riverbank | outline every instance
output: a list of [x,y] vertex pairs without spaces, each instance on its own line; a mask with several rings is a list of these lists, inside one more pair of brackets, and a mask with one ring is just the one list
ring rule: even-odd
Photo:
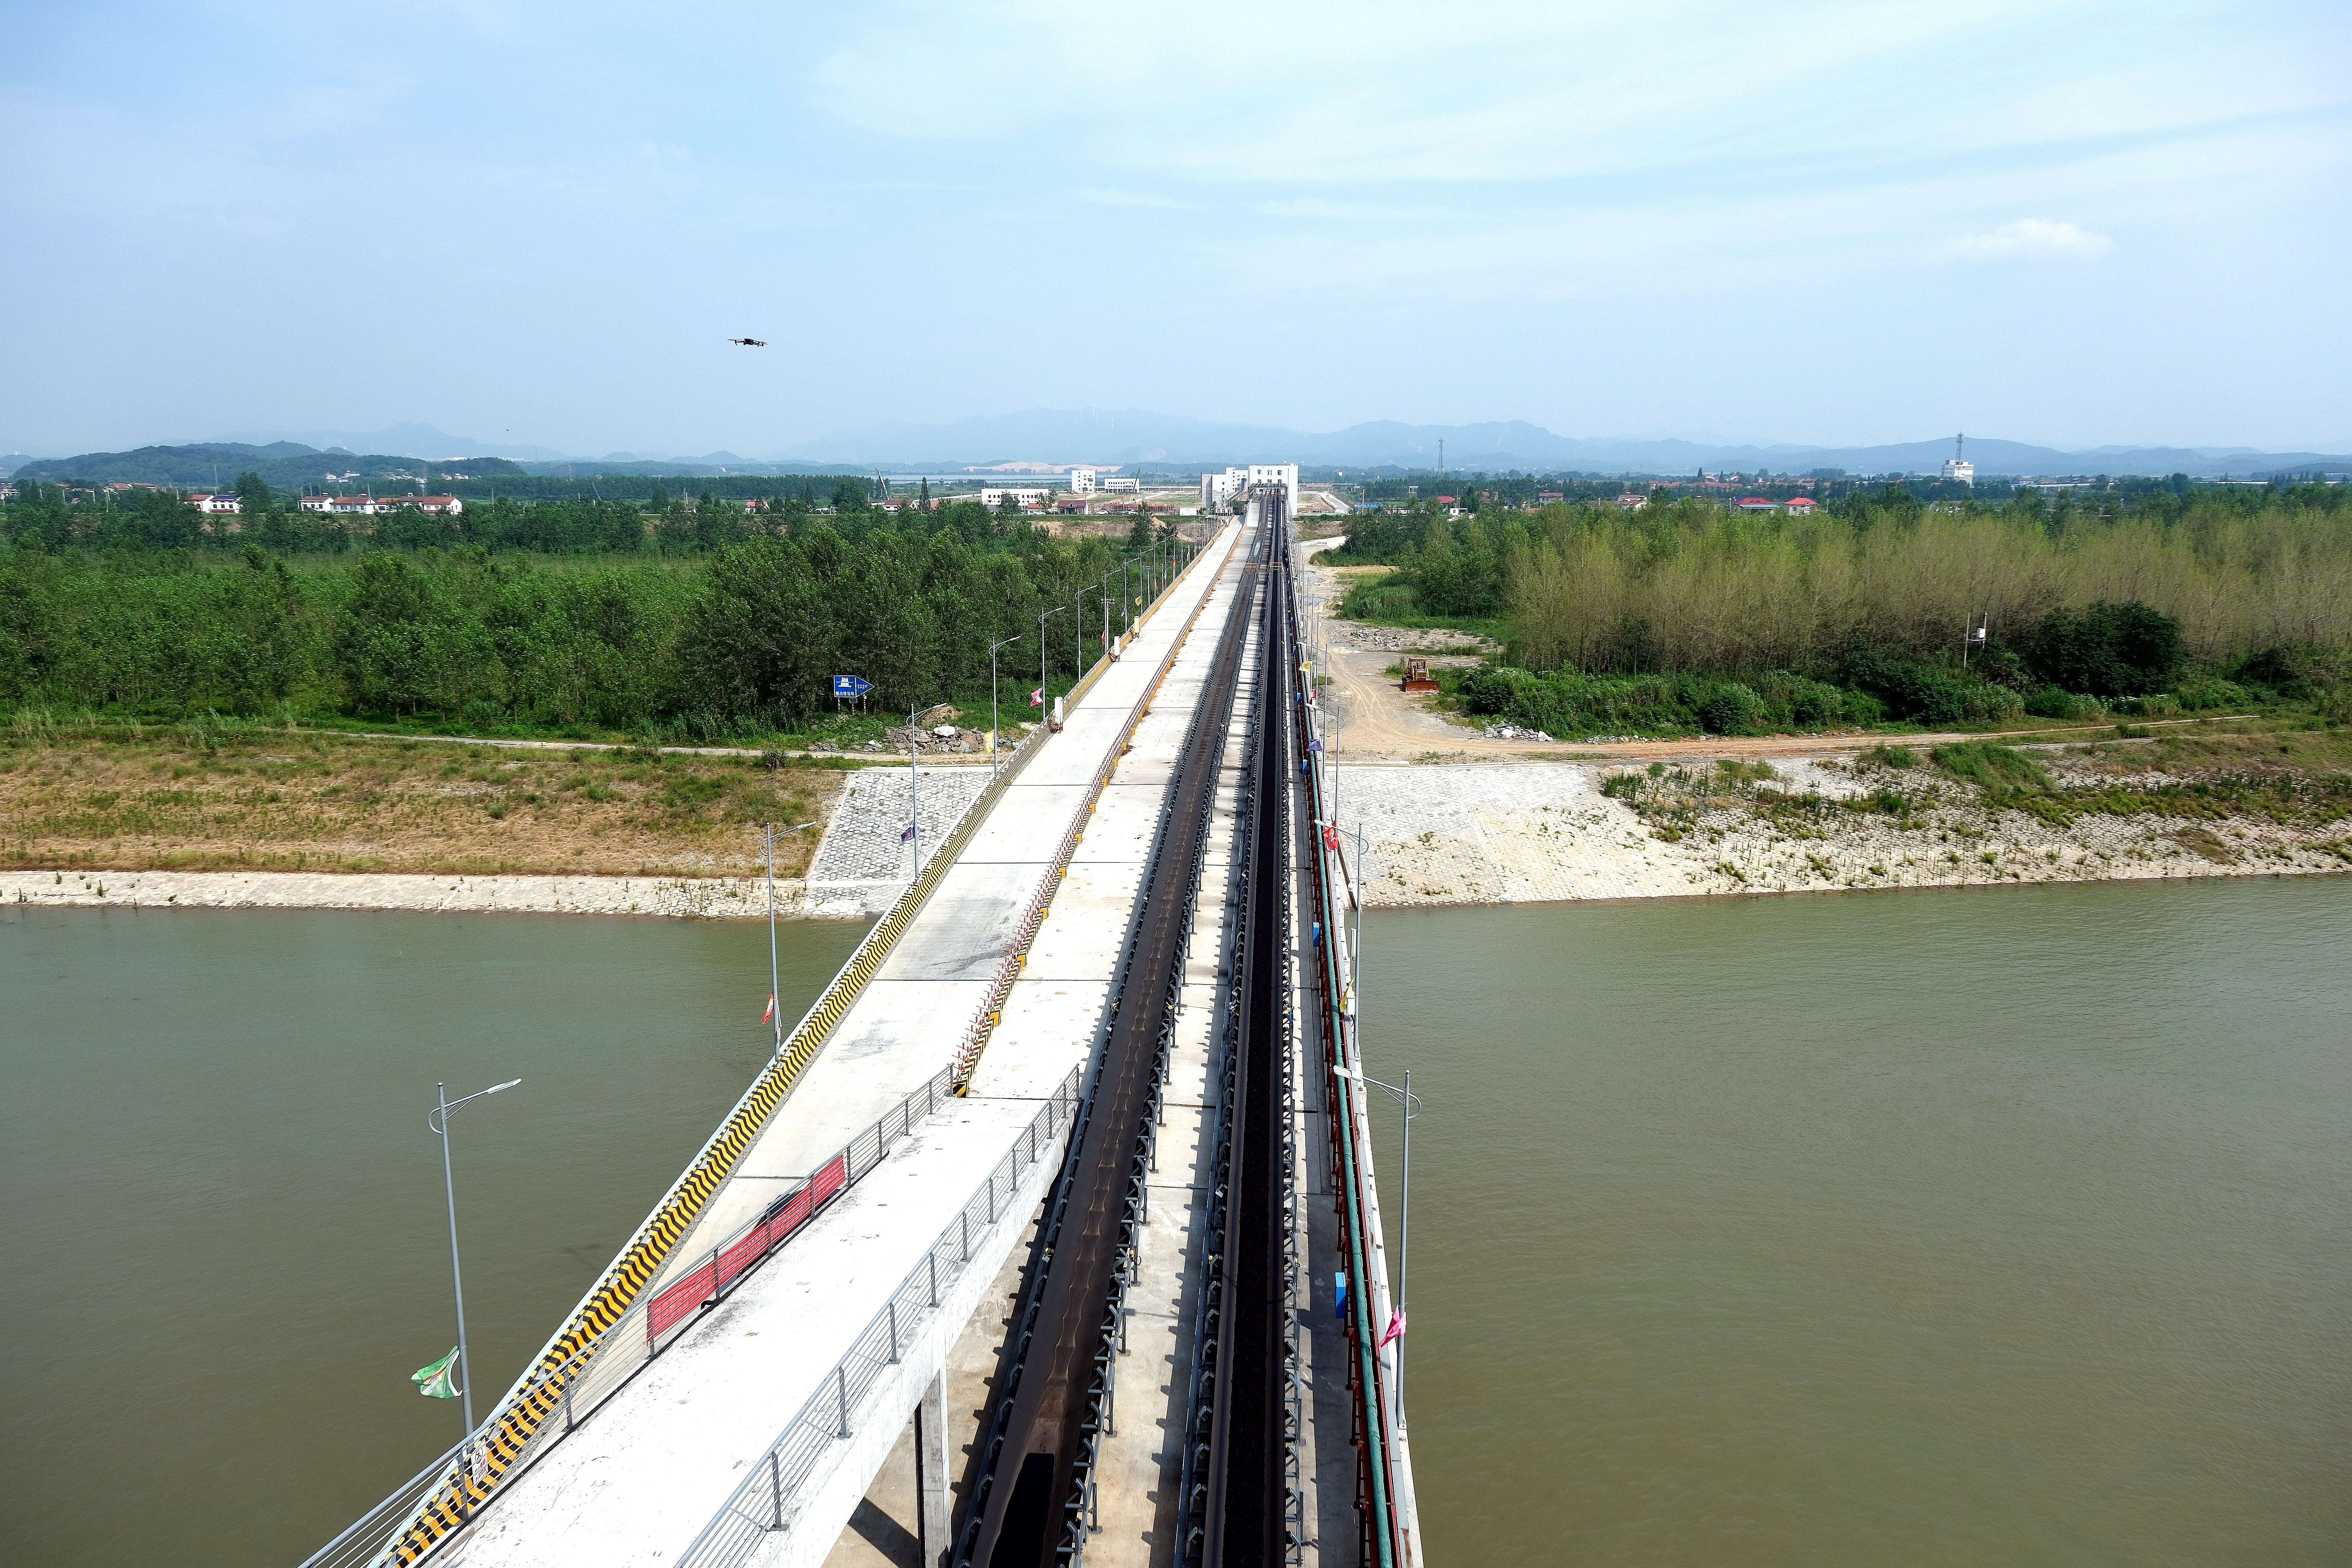
[[[289,889],[362,874],[449,879],[720,879],[751,876],[761,866],[760,827],[827,817],[855,771],[745,755],[593,749],[487,748],[463,742],[366,737],[240,725],[100,726],[0,734],[0,869],[75,873],[270,873],[295,877]],[[814,847],[805,834],[779,846],[779,874],[799,876]],[[184,901],[215,884],[194,881],[175,889]],[[337,907],[408,907],[403,903],[359,903]]]
[[2327,873],[2352,871],[2352,782],[2342,772],[2255,771],[2243,747],[2221,746],[2200,759],[2192,742],[2124,741],[2014,750],[1966,745],[1922,750],[1880,745],[1837,753],[1746,754],[1670,764],[1467,763],[1452,766],[1343,767],[1338,817],[1349,859],[1360,837],[1367,903],[1377,908],[1924,887]]
[[[337,910],[765,918],[766,881],[759,877],[689,878],[581,876],[483,876],[313,872],[49,869],[0,871],[0,905],[160,910],[232,909]],[[809,914],[805,879],[789,878],[776,881],[777,914],[796,919]]]

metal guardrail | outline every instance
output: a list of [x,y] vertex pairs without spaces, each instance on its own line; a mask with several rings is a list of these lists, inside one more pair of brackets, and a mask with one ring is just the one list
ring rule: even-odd
[[[696,1220],[828,1037],[975,830],[1049,734],[1042,726],[1011,752],[985,789],[969,805],[919,875],[871,930],[706,1143],[480,1427],[303,1562],[302,1568],[333,1568],[382,1561],[406,1568],[421,1562],[476,1517],[498,1489],[543,1450],[549,1422],[560,1410],[576,1426],[578,1400],[562,1397],[578,1377],[639,1314],[642,1293],[694,1227]],[[1157,595],[1141,619],[1148,620],[1197,564],[1198,556]],[[1087,690],[1113,661],[1106,652],[1072,692]],[[384,1520],[397,1517],[405,1522],[386,1540],[375,1534]]]
[[[1370,1129],[1350,997],[1346,994],[1339,951],[1346,937],[1339,915],[1348,873],[1338,862],[1337,837],[1319,830],[1308,835],[1316,916],[1323,936],[1310,952],[1327,1053],[1319,1075],[1324,1103],[1331,1108],[1332,1158],[1349,1288],[1346,1326],[1350,1364],[1349,1384],[1357,1408],[1361,1489],[1367,1563],[1381,1568],[1415,1568],[1423,1561],[1404,1415],[1395,1388],[1396,1350],[1381,1341],[1392,1311],[1370,1145]],[[1332,788],[1327,756],[1318,748],[1308,750],[1307,778],[1313,823],[1328,823]],[[1294,584],[1286,631],[1288,655],[1304,678],[1302,698],[1315,690],[1304,649],[1297,640],[1297,608]]]
[[[551,1403],[562,1420],[542,1420],[487,1494],[511,1483],[624,1386],[646,1364],[691,1330],[708,1307],[723,1299],[835,1198],[882,1163],[895,1143],[951,1097],[948,1073],[942,1068],[817,1167],[817,1171],[712,1248],[709,1261],[663,1290],[635,1302],[610,1329],[553,1367],[535,1370],[525,1384],[534,1397]],[[306,1561],[301,1568],[360,1568],[398,1543],[384,1538],[396,1522],[406,1522],[437,1489],[448,1486],[462,1461],[478,1483],[488,1481],[480,1434],[454,1447]],[[479,1431],[494,1431],[499,1413],[496,1412]]]
[[[991,979],[990,987],[960,1040],[953,1070],[959,1093],[966,1088],[995,1026],[1001,1022],[1003,1006],[1026,960],[1028,951],[1065,875],[1102,793],[1132,742],[1132,739],[1214,590],[1203,594],[1171,642],[1157,671],[1131,709],[1113,745],[1096,772],[1055,855],[1041,878],[1005,953]],[[1109,661],[1102,660],[1072,695],[1088,689]],[[1205,550],[1171,583],[1170,593],[1209,552]],[[1217,565],[1220,572],[1240,541],[1238,533]]]
[[769,1534],[785,1528],[798,1517],[801,1489],[837,1443],[850,1439],[866,1398],[973,1261],[972,1233],[998,1224],[1018,1190],[1021,1174],[1042,1160],[1055,1158],[1056,1145],[1075,1119],[1082,1067],[1073,1068],[982,1185],[946,1227],[769,1447],[753,1461],[728,1501],[678,1559],[678,1568],[733,1568],[751,1560]]

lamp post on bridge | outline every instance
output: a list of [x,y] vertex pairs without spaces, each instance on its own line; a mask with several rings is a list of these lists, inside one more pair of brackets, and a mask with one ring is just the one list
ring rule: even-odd
[[997,653],[999,649],[1021,639],[1017,636],[992,642],[989,651],[992,677],[992,722],[990,735],[992,773],[1001,770],[1002,752],[998,699]]
[[1418,1113],[1421,1100],[1410,1089],[1411,1071],[1406,1069],[1402,1086],[1391,1085],[1343,1068],[1340,1075],[1384,1092],[1403,1108],[1401,1193],[1400,1257],[1397,1293],[1394,1311],[1400,1325],[1395,1340],[1394,1414],[1400,1429],[1407,1425],[1402,1396],[1404,1384],[1403,1326],[1408,1306],[1410,1210],[1410,1159],[1411,1122]]
[[1041,681],[1039,691],[1042,721],[1050,721],[1051,699],[1047,671],[1048,643],[1045,636],[1045,623],[1052,615],[1058,614],[1066,607],[1057,605],[1054,609],[1044,612],[1038,618],[1040,628],[1040,650]]
[[428,1115],[428,1126],[442,1140],[452,1256],[452,1267],[457,1339],[457,1366],[466,1437],[470,1440],[475,1429],[471,1399],[471,1381],[463,1305],[461,1271],[454,1194],[454,1178],[449,1149],[448,1117],[455,1110],[473,1101],[519,1086],[520,1077],[451,1101],[446,1098],[445,1083],[436,1082],[436,1107]]

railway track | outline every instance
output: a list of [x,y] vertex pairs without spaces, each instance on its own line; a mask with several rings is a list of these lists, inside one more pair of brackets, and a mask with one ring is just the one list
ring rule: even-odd
[[1240,679],[1244,642],[1276,556],[1268,531],[1256,541],[1239,584],[1241,609],[1228,617],[1162,812],[1113,996],[1111,1015],[1060,1174],[1046,1201],[953,1561],[958,1568],[1055,1568],[1083,1557],[1097,1443],[1102,1432],[1118,1329],[1147,1199],[1144,1182],[1221,765]]

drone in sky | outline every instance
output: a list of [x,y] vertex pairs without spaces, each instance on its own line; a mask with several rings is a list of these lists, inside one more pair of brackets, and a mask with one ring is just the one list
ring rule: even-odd
[[765,341],[749,337],[736,338],[731,337],[724,341],[739,346],[761,347],[768,346]]

